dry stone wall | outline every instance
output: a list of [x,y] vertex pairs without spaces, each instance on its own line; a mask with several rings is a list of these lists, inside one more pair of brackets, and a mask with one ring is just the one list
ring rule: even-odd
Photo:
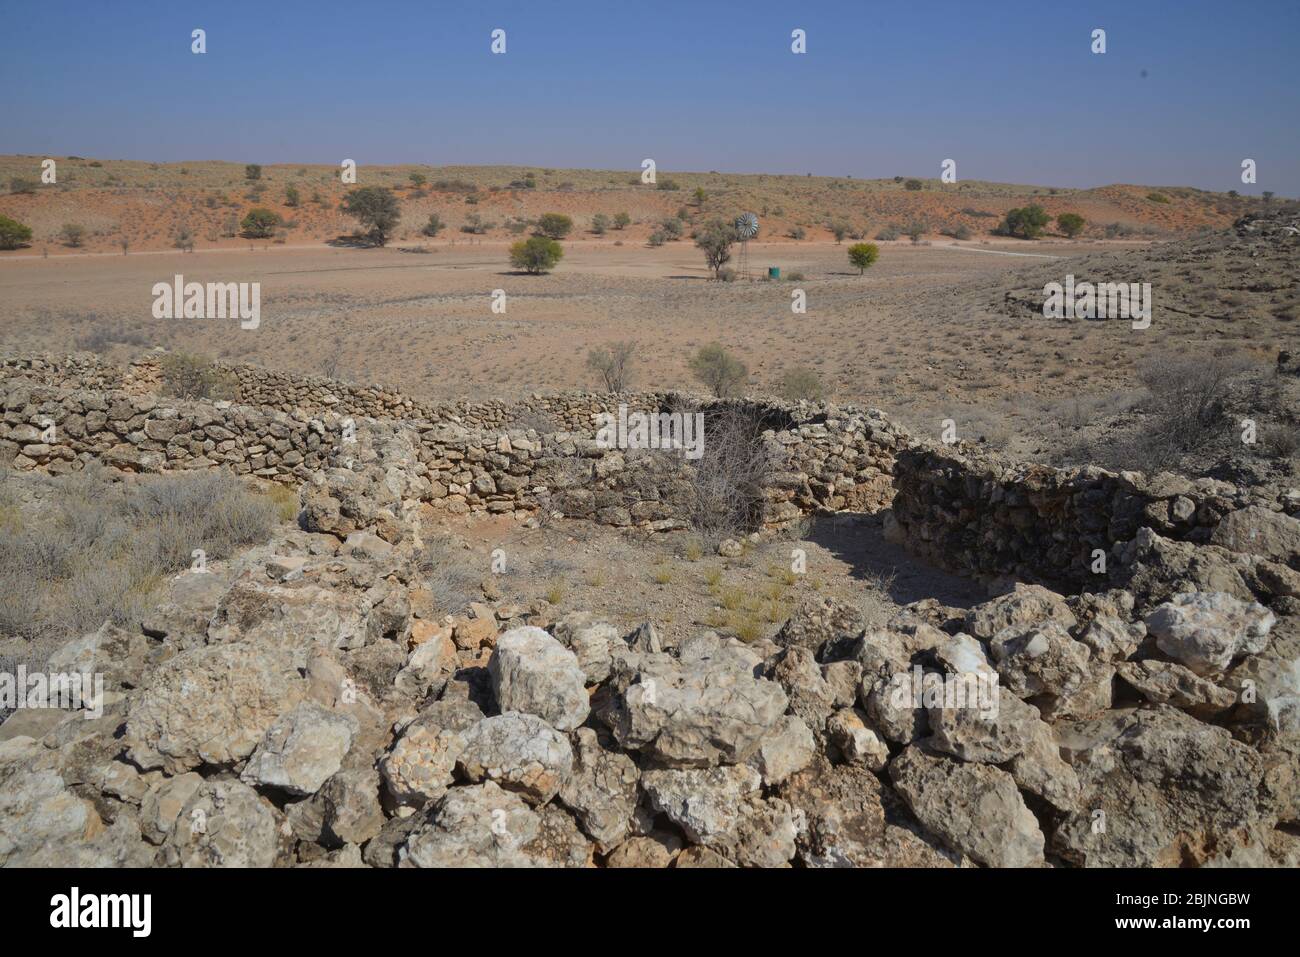
[[[1139,472],[1111,472],[1095,467],[1058,469],[918,445],[899,453],[894,470],[893,518],[901,537],[931,561],[973,576],[1042,582],[1070,590],[1104,588],[1111,577],[1124,571],[1116,567],[1120,548],[1146,527],[1166,539],[1197,544],[1217,543],[1216,529],[1227,514],[1250,507],[1280,513],[1300,511],[1300,499],[1281,502],[1258,501],[1251,492],[1211,478],[1190,480],[1166,473],[1151,477]],[[1098,549],[1106,556],[1105,573],[1096,572]]]

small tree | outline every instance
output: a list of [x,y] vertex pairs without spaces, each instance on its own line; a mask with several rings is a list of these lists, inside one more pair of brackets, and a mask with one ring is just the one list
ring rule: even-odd
[[1030,205],[1022,208],[1013,208],[1007,212],[1003,225],[1003,230],[1007,235],[1027,239],[1034,239],[1038,237],[1050,221],[1050,217],[1042,207],[1037,205]]
[[1079,235],[1082,231],[1085,225],[1085,219],[1078,214],[1066,212],[1057,216],[1056,221],[1058,229],[1068,237],[1073,238]]
[[444,224],[440,217],[437,213],[431,213],[426,224],[422,228],[422,233],[426,236],[431,237],[435,237],[444,229]]
[[613,221],[615,230],[624,230],[631,222],[631,217],[627,212],[622,211],[615,214]]
[[717,342],[701,348],[689,361],[689,367],[696,378],[712,391],[716,397],[725,397],[737,394],[748,379],[748,370],[743,362],[730,354]]
[[546,213],[541,216],[537,222],[536,235],[554,240],[564,239],[572,231],[573,221],[569,216],[558,213]]
[[184,252],[192,252],[194,247],[194,239],[192,231],[186,227],[180,227],[175,235],[173,243],[173,247],[181,250]]
[[24,224],[0,214],[0,249],[16,249],[30,241],[32,237],[32,229]]
[[718,278],[721,267],[731,259],[730,248],[736,241],[736,234],[733,226],[718,220],[712,220],[700,231],[694,244],[704,252],[707,266],[714,272],[714,279]]
[[707,197],[706,191],[701,187],[697,187],[694,191],[695,204],[698,208],[702,208]]
[[877,244],[864,242],[851,245],[847,252],[850,263],[860,269],[860,275],[864,274],[865,270],[877,261],[879,254],[879,250]]
[[597,235],[604,235],[607,231],[610,224],[608,216],[602,213],[598,213],[593,216],[591,226],[591,231]]
[[659,231],[668,239],[674,241],[679,240],[682,236],[684,231],[681,219],[673,217],[667,217],[661,222]]
[[636,348],[635,343],[628,341],[622,341],[590,350],[587,359],[587,366],[600,376],[607,391],[614,392],[622,392],[627,390],[630,375],[627,366]]
[[400,207],[397,199],[389,188],[372,186],[353,190],[344,198],[343,211],[356,219],[368,230],[367,237],[375,245],[384,246],[400,219]]
[[832,233],[835,239],[837,244],[842,243],[843,239],[848,235],[849,227],[845,222],[831,222],[828,227]]
[[560,243],[545,236],[532,236],[526,240],[522,240],[513,244],[510,249],[510,261],[515,268],[522,269],[531,274],[538,274],[546,272],[553,268],[564,255]]
[[84,226],[76,223],[68,223],[63,225],[60,233],[66,245],[73,248],[80,248],[83,244],[86,230]]
[[921,180],[913,178],[907,179],[904,185],[905,189],[909,191],[919,191],[923,189],[923,184]]
[[418,172],[413,172],[408,175],[408,179],[414,188],[421,188],[426,184],[427,180],[423,174]]
[[255,181],[260,179],[262,174],[262,166],[258,164],[247,164],[245,167],[245,178],[250,181]]
[[248,212],[240,222],[241,231],[245,238],[270,238],[282,219],[273,211],[263,207],[255,207]]
[[289,185],[285,191],[285,205],[292,208],[300,206],[300,194],[298,189],[294,185]]

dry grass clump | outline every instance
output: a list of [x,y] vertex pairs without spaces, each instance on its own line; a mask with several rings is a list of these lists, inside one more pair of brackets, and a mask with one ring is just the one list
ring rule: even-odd
[[98,628],[106,619],[122,625],[139,619],[155,587],[167,576],[190,566],[196,549],[202,549],[208,561],[229,556],[239,548],[265,541],[279,517],[278,505],[268,496],[251,491],[232,474],[220,472],[114,481],[102,468],[90,467],[83,472],[48,480],[48,498],[32,509],[20,509],[11,480],[1,483],[0,504],[0,634],[39,638],[80,635]]

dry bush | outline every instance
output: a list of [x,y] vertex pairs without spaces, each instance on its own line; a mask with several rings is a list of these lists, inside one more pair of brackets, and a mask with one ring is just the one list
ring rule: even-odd
[[[417,558],[416,571],[422,581],[432,594],[440,611],[449,614],[458,614],[480,596],[479,578],[469,569],[448,538],[431,539]],[[511,570],[508,562],[507,573]]]
[[36,638],[80,635],[96,629],[107,619],[122,625],[137,620],[148,604],[151,591],[167,576],[190,566],[194,549],[202,549],[209,561],[229,556],[239,548],[265,541],[277,519],[277,508],[272,499],[249,490],[239,479],[225,472],[147,478],[133,481],[113,481],[103,469],[93,466],[82,472],[49,480],[49,501],[26,512],[8,504],[0,530],[0,633]]
[[725,538],[738,536],[756,528],[761,518],[764,488],[779,465],[775,452],[762,437],[764,426],[756,414],[734,406],[705,409],[703,454],[698,460],[686,460],[686,514],[691,525],[709,542],[715,544]]
[[217,399],[233,399],[238,391],[237,381],[231,373],[220,369],[207,357],[185,353],[169,353],[161,360],[162,388],[163,394],[177,398],[188,400],[212,398]]

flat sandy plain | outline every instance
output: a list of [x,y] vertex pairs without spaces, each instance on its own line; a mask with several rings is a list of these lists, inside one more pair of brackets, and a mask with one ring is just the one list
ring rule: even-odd
[[[65,351],[94,344],[120,360],[156,345],[298,372],[380,384],[430,399],[516,397],[535,391],[598,387],[584,361],[590,348],[622,339],[636,342],[632,387],[697,388],[686,363],[697,347],[717,340],[748,363],[753,391],[773,390],[784,371],[801,365],[815,370],[838,400],[883,408],[916,429],[935,429],[950,416],[960,427],[1018,447],[1017,437],[1038,435],[1045,417],[1078,398],[1096,400],[1130,387],[1132,368],[1153,350],[1196,347],[1197,328],[1158,323],[1144,334],[1121,322],[1060,322],[1014,317],[992,307],[1002,286],[1013,286],[1017,271],[1059,264],[1062,280],[1071,257],[1086,252],[1144,250],[1144,244],[934,240],[933,244],[882,243],[879,262],[861,277],[847,263],[845,244],[754,242],[749,249],[750,274],[765,276],[769,264],[802,280],[710,282],[700,252],[687,239],[660,247],[589,240],[565,244],[566,257],[550,276],[517,275],[507,266],[506,242],[457,240],[369,249],[257,244],[256,248],[59,255],[9,255],[0,259],[0,351]],[[261,282],[261,326],[243,331],[234,320],[153,319],[152,285],[178,275],[201,282]],[[1238,325],[1242,349],[1272,346]],[[796,288],[807,293],[807,313],[791,312]],[[495,289],[505,290],[506,313],[491,311]]]

